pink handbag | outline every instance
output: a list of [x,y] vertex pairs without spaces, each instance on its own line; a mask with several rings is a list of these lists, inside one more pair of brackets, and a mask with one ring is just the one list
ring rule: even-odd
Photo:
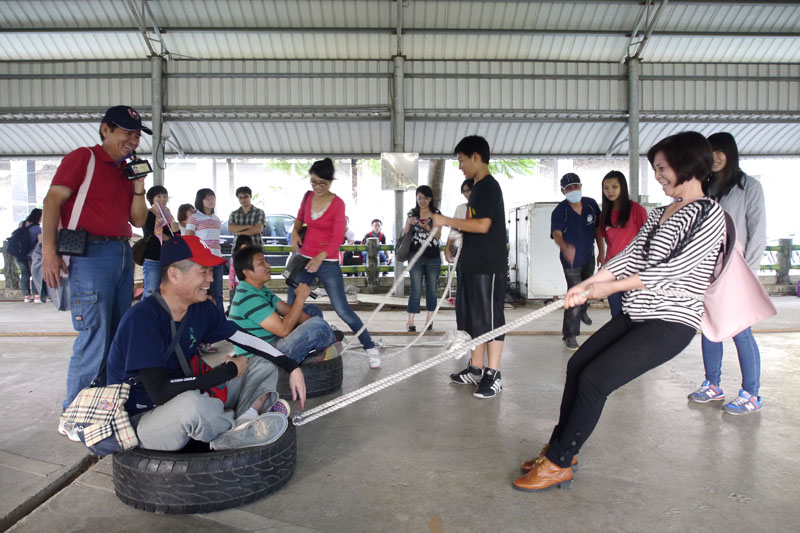
[[742,246],[736,240],[735,226],[729,215],[725,213],[727,232],[725,250],[719,256],[711,284],[706,291],[704,297],[705,312],[701,326],[703,334],[711,341],[720,342],[731,338],[756,323],[777,313],[766,291],[745,260]]

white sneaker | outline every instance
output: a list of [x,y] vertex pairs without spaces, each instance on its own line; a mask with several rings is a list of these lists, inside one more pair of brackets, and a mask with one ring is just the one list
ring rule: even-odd
[[77,431],[72,422],[60,420],[58,427],[58,433],[67,436],[72,442],[81,442],[79,436],[77,435]]
[[39,295],[35,295],[32,303],[39,304],[43,303]]
[[369,356],[369,360],[370,368],[375,369],[380,368],[381,364],[381,360],[377,346],[366,350],[366,351]]
[[224,450],[266,445],[278,440],[288,427],[288,419],[282,413],[269,412],[260,415],[256,418],[223,433],[209,443],[212,450]]

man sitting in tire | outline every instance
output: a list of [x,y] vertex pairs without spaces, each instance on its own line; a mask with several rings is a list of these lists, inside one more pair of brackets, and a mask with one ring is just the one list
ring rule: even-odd
[[[213,268],[225,260],[212,254],[196,236],[176,236],[164,242],[161,251],[161,296],[146,299],[132,308],[124,315],[111,346],[107,364],[107,383],[112,384],[135,380],[126,406],[142,449],[169,451],[182,449],[192,439],[210,443],[211,449],[218,450],[267,444],[278,438],[288,426],[286,404],[277,403],[276,386],[279,366],[289,371],[292,396],[302,408],[305,401],[305,381],[297,363],[264,341],[240,331],[236,324],[228,320],[208,298]],[[263,356],[250,358],[227,356],[224,363],[212,369],[202,362],[199,353],[201,343],[213,343],[224,339],[243,347],[249,352]],[[176,329],[180,333],[177,343],[173,345]],[[177,357],[183,357],[187,364],[183,366]]]
[[[343,333],[334,329],[323,320],[321,310],[313,305],[304,305],[311,291],[307,284],[301,282],[295,289],[295,301],[291,306],[278,298],[266,285],[271,278],[271,271],[261,249],[254,247],[242,247],[233,254],[233,264],[236,275],[240,281],[231,305],[230,317],[242,330],[270,343],[277,349],[299,364],[311,354],[319,354],[313,359],[328,360],[339,355]],[[247,355],[251,353],[245,348],[236,346],[236,355]]]

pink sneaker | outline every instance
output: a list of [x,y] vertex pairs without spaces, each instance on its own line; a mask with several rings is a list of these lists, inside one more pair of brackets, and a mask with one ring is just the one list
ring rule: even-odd
[[287,401],[283,399],[278,399],[270,408],[268,412],[273,412],[282,414],[287,417],[290,415],[291,409]]
[[27,296],[24,296],[23,303],[32,303],[33,301],[33,297],[29,295],[25,295]]

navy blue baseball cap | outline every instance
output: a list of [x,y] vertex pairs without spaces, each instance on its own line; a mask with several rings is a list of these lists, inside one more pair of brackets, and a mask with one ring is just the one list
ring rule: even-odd
[[160,263],[162,267],[183,260],[188,259],[203,266],[211,267],[220,265],[226,262],[224,258],[213,254],[209,248],[196,236],[193,235],[189,236],[175,236],[164,242],[161,249]]
[[139,113],[132,107],[124,105],[119,105],[107,109],[101,122],[110,123],[129,131],[136,131],[140,130],[148,134],[152,135],[152,130],[143,125]]
[[582,184],[578,175],[574,173],[568,173],[563,175],[560,181],[560,185],[562,189],[572,184]]

